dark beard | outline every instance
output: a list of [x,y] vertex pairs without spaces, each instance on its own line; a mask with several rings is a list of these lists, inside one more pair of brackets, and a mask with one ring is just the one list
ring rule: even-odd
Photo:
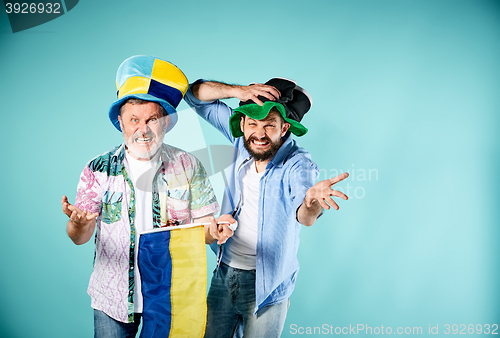
[[[273,143],[270,139],[266,137],[260,140],[255,137],[249,137],[248,139],[244,139],[244,145],[246,149],[249,153],[254,159],[256,161],[265,161],[271,159],[277,153],[281,146],[281,142]],[[250,145],[251,141],[251,140],[264,141],[266,141],[270,143],[270,148],[266,151],[262,153],[257,153],[252,150]]]

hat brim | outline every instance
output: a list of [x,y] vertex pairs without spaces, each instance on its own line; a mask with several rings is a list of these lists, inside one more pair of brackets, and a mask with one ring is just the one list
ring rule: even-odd
[[230,128],[231,132],[234,137],[240,137],[244,135],[240,127],[241,116],[245,115],[255,120],[261,120],[267,117],[271,109],[275,107],[279,112],[285,121],[290,124],[289,131],[299,137],[304,135],[307,133],[308,129],[299,122],[286,117],[286,111],[282,104],[274,101],[265,101],[262,107],[257,104],[246,104],[235,109],[233,114],[229,120]]
[[160,99],[148,94],[130,94],[132,95],[127,95],[115,101],[111,106],[109,112],[109,117],[112,123],[117,130],[121,132],[120,124],[118,118],[121,105],[128,99],[133,98],[141,99],[141,100],[159,103],[163,106],[167,113],[170,118],[169,123],[166,128],[166,132],[170,131],[174,127],[178,120],[177,116],[177,112],[175,108],[168,103],[167,101]]

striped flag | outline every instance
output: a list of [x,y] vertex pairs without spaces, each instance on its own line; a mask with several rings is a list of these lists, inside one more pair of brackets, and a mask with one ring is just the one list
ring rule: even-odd
[[206,321],[206,288],[207,282],[205,240],[204,229],[203,225],[194,224],[160,228],[141,233],[139,243],[138,264],[141,277],[143,301],[143,326],[140,337],[145,338],[159,337],[163,338],[172,337],[204,337]]

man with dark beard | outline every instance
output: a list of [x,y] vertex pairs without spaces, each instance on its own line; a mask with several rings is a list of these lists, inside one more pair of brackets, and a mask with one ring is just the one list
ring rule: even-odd
[[[331,196],[347,199],[347,195],[330,188],[334,184],[348,177],[347,173],[313,184],[319,175],[319,170],[306,151],[298,146],[291,135],[302,136],[308,131],[300,122],[305,113],[310,109],[312,102],[308,93],[291,80],[280,78],[274,78],[264,84],[242,86],[199,80],[191,84],[184,98],[197,113],[225,135],[236,148],[225,193],[221,214],[230,214],[238,221],[239,227],[223,246],[212,244],[212,248],[218,256],[218,264],[212,280],[207,300],[208,307],[206,337],[228,338],[233,336],[256,337],[279,337],[283,328],[289,304],[289,298],[293,290],[299,266],[297,258],[298,236],[302,225],[311,226],[324,209],[339,208]],[[240,106],[234,110],[218,100],[232,97],[240,99]]]

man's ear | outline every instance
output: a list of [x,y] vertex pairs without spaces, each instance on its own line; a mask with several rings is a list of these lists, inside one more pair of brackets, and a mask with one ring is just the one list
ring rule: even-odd
[[120,129],[123,131],[124,127],[123,129],[123,125],[122,120],[120,115],[118,115],[118,120],[120,125]]
[[242,115],[240,119],[240,128],[243,133],[245,120],[245,115]]
[[290,123],[286,122],[284,124],[283,122],[281,137],[283,137],[286,133],[290,127]]

